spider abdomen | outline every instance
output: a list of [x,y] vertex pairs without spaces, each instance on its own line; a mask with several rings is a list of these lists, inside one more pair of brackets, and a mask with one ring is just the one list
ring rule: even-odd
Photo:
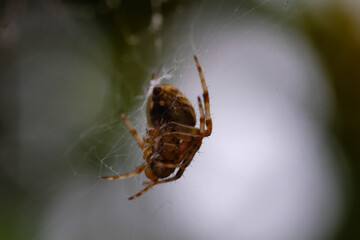
[[148,123],[151,126],[158,127],[164,123],[175,122],[183,124],[190,126],[195,126],[196,122],[196,117],[194,109],[190,101],[186,98],[184,94],[175,87],[170,85],[156,85],[153,90],[152,94],[149,96],[147,109]]

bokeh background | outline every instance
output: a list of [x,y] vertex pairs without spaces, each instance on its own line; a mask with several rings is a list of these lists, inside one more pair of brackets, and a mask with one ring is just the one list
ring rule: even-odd
[[[9,0],[0,2],[0,239],[220,239],[275,240],[360,239],[359,179],[360,139],[360,67],[360,3],[348,0],[257,0],[189,1],[167,0],[92,0],[43,1]],[[128,197],[141,190],[145,176],[114,182],[102,180],[101,176],[129,172],[141,164],[142,154],[118,115],[117,109],[122,108],[140,133],[144,133],[146,126],[145,109],[151,74],[156,73],[161,82],[171,84],[182,90],[196,108],[196,98],[202,91],[193,56],[198,55],[208,83],[214,127],[213,135],[203,141],[203,145],[182,178],[175,182],[157,186],[139,199],[128,201]]]

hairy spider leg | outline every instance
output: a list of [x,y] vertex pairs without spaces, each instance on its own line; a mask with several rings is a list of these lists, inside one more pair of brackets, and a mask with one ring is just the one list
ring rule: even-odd
[[200,134],[203,136],[205,133],[205,119],[204,110],[202,104],[201,99],[202,98],[198,97],[198,101],[200,116]]
[[144,141],[139,135],[133,125],[127,117],[125,113],[120,109],[119,108],[119,112],[125,124],[129,130],[132,135],[136,140],[141,149],[144,149]]
[[134,171],[131,172],[123,175],[114,176],[110,176],[102,177],[103,179],[108,180],[119,180],[129,178],[137,175],[143,172],[145,169],[147,165],[148,164],[144,163]]
[[196,135],[199,136],[200,134],[200,129],[192,126],[186,125],[180,123],[174,122],[170,122],[160,128],[160,131],[164,129],[162,128],[166,128],[168,131],[172,132],[176,132],[187,133],[192,135]]
[[153,187],[155,182],[152,182],[148,184],[148,186],[143,189],[143,190],[136,194],[128,198],[128,200],[132,200],[139,197],[145,193],[150,189]]
[[205,108],[205,114],[206,128],[205,136],[207,136],[211,135],[212,129],[212,121],[210,113],[210,106],[209,95],[205,79],[203,72],[198,59],[195,55],[194,57],[197,67],[201,81],[203,90],[203,96]]

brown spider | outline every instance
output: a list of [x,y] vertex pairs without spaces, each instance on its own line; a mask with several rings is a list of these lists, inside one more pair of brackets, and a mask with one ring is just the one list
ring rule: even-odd
[[[169,85],[155,85],[151,94],[148,99],[147,112],[148,123],[147,134],[145,138],[141,138],[125,114],[120,110],[121,117],[143,151],[144,163],[134,171],[123,175],[102,177],[107,180],[118,180],[132,177],[145,171],[146,176],[152,181],[144,182],[146,187],[141,191],[128,199],[131,200],[140,196],[156,185],[176,180],[181,177],[187,167],[200,147],[202,143],[203,138],[211,135],[212,129],[212,120],[210,114],[210,107],[208,90],[200,64],[196,56],[194,57],[197,66],[203,90],[203,99],[205,107],[205,112],[201,100],[198,96],[198,103],[200,114],[200,128],[195,128],[196,120],[196,115],[193,107],[189,100],[176,87]],[[176,167],[178,170],[174,176],[168,177],[175,171]]]

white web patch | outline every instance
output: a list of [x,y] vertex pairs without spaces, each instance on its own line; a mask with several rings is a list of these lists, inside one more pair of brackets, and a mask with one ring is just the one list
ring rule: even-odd
[[[115,175],[120,173],[115,170],[120,169],[127,165],[139,164],[140,160],[136,161],[131,157],[139,157],[139,152],[133,149],[137,147],[136,142],[132,141],[131,136],[122,121],[118,112],[116,110],[106,121],[92,125],[88,130],[84,132],[74,144],[78,148],[83,148],[88,149],[82,157],[70,156],[75,151],[73,147],[69,149],[66,154],[67,158],[70,159],[69,164],[74,174],[83,174],[89,170],[84,170],[84,165],[90,165],[87,163],[91,162],[93,166],[90,171],[90,174],[96,176],[103,176],[103,168],[107,169],[110,173]],[[139,130],[142,134],[141,128],[142,130],[143,120],[137,122],[135,125]],[[132,114],[128,117],[132,118]]]

